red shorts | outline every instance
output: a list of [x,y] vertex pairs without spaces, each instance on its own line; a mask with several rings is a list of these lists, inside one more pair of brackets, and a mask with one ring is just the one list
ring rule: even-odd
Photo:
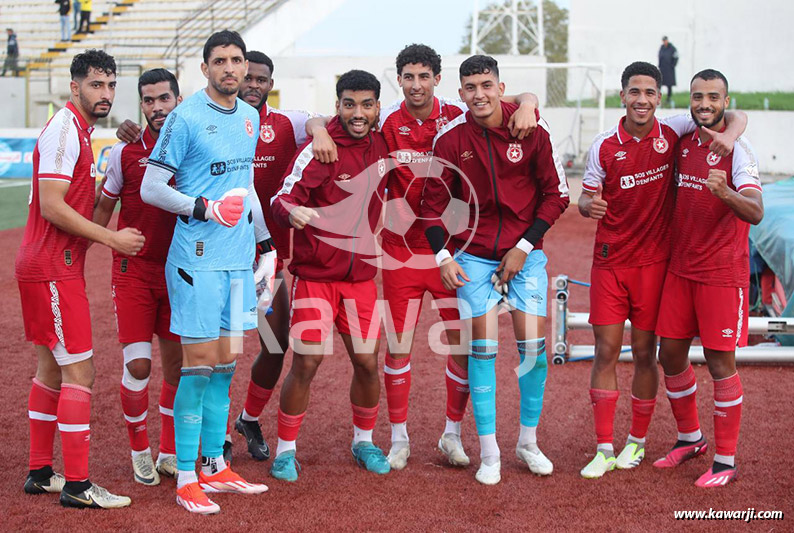
[[634,327],[647,331],[655,330],[662,289],[668,265],[667,260],[651,264],[637,267],[610,269],[593,266],[591,273],[590,304],[589,323],[593,325],[607,325],[623,323],[628,318]]
[[293,280],[290,314],[290,336],[303,342],[324,342],[335,323],[340,333],[363,339],[378,339],[380,334],[379,319],[377,308],[377,289],[373,280],[357,282],[317,282],[299,279],[296,275]]
[[409,261],[417,262],[433,268],[413,268],[409,266],[401,266],[397,268],[388,268],[388,264],[384,261],[382,270],[384,299],[388,302],[391,319],[387,318],[385,326],[388,333],[400,333],[415,329],[421,310],[424,292],[429,292],[435,300],[444,300],[438,302],[440,318],[445,322],[455,322],[446,326],[453,328],[459,320],[456,292],[444,288],[432,252],[428,249],[426,254],[418,254],[405,247],[383,241],[382,247],[385,254],[403,264]]
[[58,364],[62,366],[82,361],[92,356],[92,336],[89,306],[85,291],[85,279],[75,279],[45,282],[18,282],[21,297],[23,321],[27,340],[37,345],[45,346],[52,351]]
[[122,283],[112,284],[112,297],[114,304],[119,342],[123,344],[139,342],[151,342],[154,334],[163,339],[179,342],[181,338],[170,331],[170,324],[171,310],[164,278],[162,285],[158,283],[148,287],[143,281],[126,280]]
[[689,339],[699,336],[704,347],[712,350],[731,352],[738,346],[747,346],[749,305],[747,288],[712,286],[668,273],[665,281],[656,333],[662,337],[674,339]]

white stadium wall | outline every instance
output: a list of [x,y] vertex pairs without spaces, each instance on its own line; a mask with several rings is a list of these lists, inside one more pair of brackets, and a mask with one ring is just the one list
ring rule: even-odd
[[597,62],[607,64],[607,90],[620,90],[620,74],[624,67],[633,61],[642,60],[656,64],[662,35],[667,35],[678,51],[680,58],[676,72],[678,84],[675,90],[687,90],[692,75],[705,68],[715,68],[726,75],[733,91],[794,91],[794,73],[789,56],[794,50],[794,33],[791,26],[794,19],[794,3],[787,0],[767,0],[752,2],[745,0],[724,0],[720,2],[701,0],[669,0],[653,3],[639,3],[627,0],[570,0],[568,54],[570,62]]

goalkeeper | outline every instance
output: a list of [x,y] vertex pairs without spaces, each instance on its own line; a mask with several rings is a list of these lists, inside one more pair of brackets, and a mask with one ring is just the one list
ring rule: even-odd
[[[255,494],[268,490],[265,485],[248,483],[226,465],[222,453],[229,407],[229,390],[236,363],[236,354],[241,352],[243,331],[256,328],[255,278],[273,277],[275,266],[275,253],[254,188],[252,163],[259,131],[258,111],[235,97],[246,71],[245,44],[237,32],[223,31],[213,34],[205,44],[202,71],[209,82],[207,88],[194,94],[169,115],[149,161],[140,192],[144,201],[178,215],[166,265],[166,278],[171,308],[171,332],[181,336],[183,355],[182,372],[174,403],[175,438],[178,469],[177,502],[191,512],[204,514],[217,513],[220,509],[203,492],[231,492]],[[202,467],[198,478],[194,469],[200,439],[202,450]],[[251,271],[256,245],[260,258],[256,275]],[[175,190],[167,185],[175,175]]]

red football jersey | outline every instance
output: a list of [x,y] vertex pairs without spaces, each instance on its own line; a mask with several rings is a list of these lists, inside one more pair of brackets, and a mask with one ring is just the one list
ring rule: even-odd
[[682,139],[676,148],[677,188],[672,230],[672,250],[669,270],[679,276],[710,285],[732,287],[747,287],[749,282],[749,248],[748,243],[749,223],[740,220],[726,204],[712,194],[705,184],[711,168],[726,171],[728,185],[737,192],[749,187],[761,191],[756,155],[747,140],[741,137],[735,142],[731,157],[720,157],[709,150],[711,142],[701,143],[699,136],[697,132]]
[[39,191],[40,181],[55,180],[69,183],[69,189],[64,199],[67,204],[88,220],[92,219],[93,207],[95,196],[95,179],[96,173],[90,136],[93,130],[70,102],[51,118],[38,138],[33,155],[33,172],[29,202],[29,213],[22,243],[16,256],[15,273],[17,280],[29,282],[66,280],[84,277],[84,263],[88,240],[61,230],[43,218],[41,214]]
[[[412,168],[424,168],[430,164],[434,137],[443,126],[466,111],[466,106],[462,101],[434,98],[433,110],[427,120],[421,121],[413,117],[408,111],[404,101],[399,101],[381,111],[380,129],[384,135],[389,150],[400,164],[389,174],[387,200],[404,198],[414,215],[419,215],[423,189],[425,180],[424,176],[416,177]],[[408,244],[413,248],[430,249],[421,220],[415,220],[407,231],[397,233],[389,229],[404,228],[407,224],[402,220],[413,220],[411,213],[407,213],[395,203],[386,203],[383,237],[384,242],[400,246]]]
[[637,267],[669,259],[669,229],[673,205],[673,172],[675,144],[682,135],[694,131],[695,125],[688,115],[678,115],[654,121],[653,127],[643,139],[632,137],[624,128],[622,119],[616,127],[598,136],[589,150],[583,182],[583,191],[596,192],[600,183],[603,187],[603,198],[608,204],[606,215],[598,222],[594,250],[594,265],[603,268]]
[[115,145],[111,150],[106,173],[107,178],[101,193],[109,198],[122,200],[117,229],[132,227],[140,230],[146,239],[144,246],[140,252],[134,257],[125,256],[113,250],[114,263],[113,268],[114,278],[119,273],[127,273],[147,278],[157,273],[163,273],[162,281],[164,284],[164,268],[174,229],[176,215],[141,201],[140,190],[149,157],[156,142],[147,126],[139,141],[130,144],[122,142]]
[[301,111],[280,111],[268,106],[265,102],[260,111],[260,135],[257,143],[254,162],[254,182],[256,191],[263,209],[266,224],[276,245],[277,252],[280,259],[290,258],[290,243],[291,229],[278,225],[272,217],[270,207],[271,199],[278,192],[282,178],[288,173],[289,165],[296,153],[298,147],[304,144],[307,139],[305,125],[311,114]]

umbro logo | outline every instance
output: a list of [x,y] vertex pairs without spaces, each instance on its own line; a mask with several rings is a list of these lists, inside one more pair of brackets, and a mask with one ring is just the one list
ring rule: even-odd
[[339,175],[338,175],[337,179],[344,181],[350,179],[351,175],[346,173],[344,173]]
[[202,421],[202,416],[200,415],[194,414],[190,414],[188,415],[183,415],[181,420],[185,423],[192,424],[200,424]]
[[623,151],[619,151],[615,153],[615,157],[617,161],[625,160],[626,158],[627,152]]
[[398,128],[400,134],[403,135],[409,135],[411,131],[412,130],[408,127],[406,126],[402,126]]
[[682,150],[682,158],[686,158],[689,152],[689,150],[690,149],[686,148]]
[[138,162],[140,167],[144,167],[147,165],[148,161],[148,157],[143,157],[138,160]]
[[722,330],[722,336],[725,338],[730,338],[732,337],[734,332],[732,329],[728,328]]
[[215,134],[217,131],[217,126],[215,125],[210,125],[205,129],[207,130],[209,135]]

